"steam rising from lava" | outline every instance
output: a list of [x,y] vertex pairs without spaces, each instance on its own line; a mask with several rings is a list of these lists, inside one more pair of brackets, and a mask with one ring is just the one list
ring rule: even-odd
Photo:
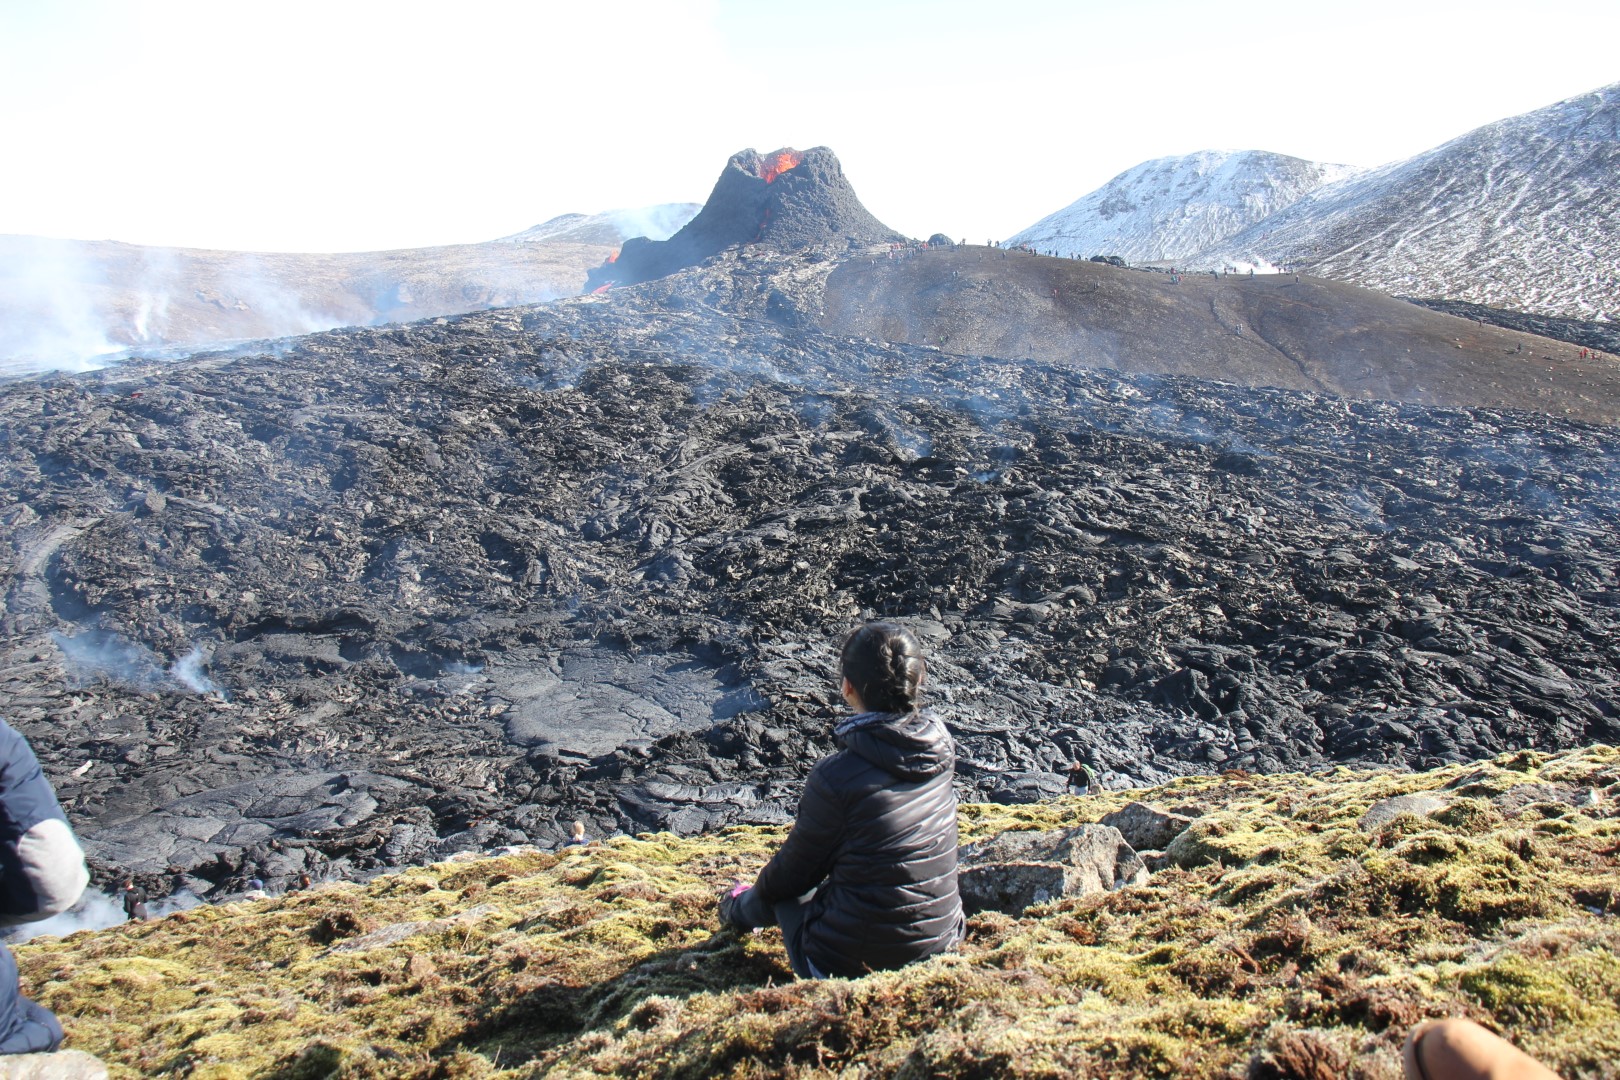
[[202,646],[194,646],[188,653],[166,668],[156,654],[145,646],[109,631],[92,629],[72,637],[52,631],[51,638],[61,650],[71,685],[86,685],[101,680],[151,692],[182,688],[196,694],[224,697],[223,690],[204,672],[206,659]]

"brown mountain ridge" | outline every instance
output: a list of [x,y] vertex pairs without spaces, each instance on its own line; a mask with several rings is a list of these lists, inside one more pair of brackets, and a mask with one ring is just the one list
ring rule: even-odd
[[1427,405],[1526,409],[1599,423],[1620,421],[1620,367],[1615,357],[1562,342],[1422,308],[1373,290],[1310,276],[1171,274],[973,246],[918,250],[897,258],[878,252],[846,261],[828,278],[822,327],[832,334],[937,347],[949,353],[1044,360],[1147,374],[1179,375],[1329,394],[1354,399],[1385,399]]

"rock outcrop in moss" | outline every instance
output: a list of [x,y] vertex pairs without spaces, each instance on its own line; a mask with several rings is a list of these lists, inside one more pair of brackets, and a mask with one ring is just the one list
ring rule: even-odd
[[[762,865],[782,833],[752,826],[694,838],[647,834],[554,854],[523,850],[254,902],[196,909],[151,922],[35,942],[18,950],[26,988],[61,1015],[73,1046],[102,1056],[117,1075],[506,1077],[623,1075],[708,1076],[886,1075],[1397,1078],[1400,1039],[1422,1017],[1465,1015],[1497,1028],[1568,1077],[1615,1077],[1620,1038],[1620,750],[1601,746],[1551,755],[1528,752],[1427,773],[1355,772],[1260,777],[1237,773],[1025,806],[964,806],[963,840],[1092,822],[1137,800],[1193,819],[1159,856],[1147,883],[1032,907],[1021,916],[975,915],[960,954],[851,981],[794,982],[775,930],[745,937],[718,930],[712,912],[718,890]],[[1425,813],[1370,814],[1374,805],[1408,794],[1429,796]]]

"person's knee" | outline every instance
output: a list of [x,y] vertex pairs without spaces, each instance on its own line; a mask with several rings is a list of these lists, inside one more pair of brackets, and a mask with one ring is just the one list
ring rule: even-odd
[[24,997],[18,997],[17,1004],[19,1014],[13,1022],[10,1032],[0,1043],[0,1055],[9,1055],[50,1052],[58,1048],[64,1037],[63,1029],[54,1014],[43,1006]]
[[1407,1080],[1558,1080],[1557,1075],[1506,1040],[1469,1020],[1453,1018],[1420,1025],[1411,1032],[1403,1049],[1403,1062]]

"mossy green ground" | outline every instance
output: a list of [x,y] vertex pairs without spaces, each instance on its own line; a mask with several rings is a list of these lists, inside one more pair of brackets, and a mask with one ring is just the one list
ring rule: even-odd
[[[17,948],[26,988],[61,1016],[73,1046],[102,1056],[117,1075],[515,1077],[547,1075],[794,1076],[1397,1077],[1403,1034],[1422,1017],[1467,1015],[1495,1027],[1569,1077],[1620,1075],[1620,750],[1595,747],[1548,757],[1531,752],[1434,772],[1190,778],[1162,787],[1024,807],[964,806],[962,839],[1089,822],[1135,798],[1204,814],[1175,850],[1183,866],[1158,871],[1146,886],[1034,908],[1023,917],[975,916],[960,953],[865,979],[795,982],[775,930],[743,937],[717,929],[713,900],[723,885],[756,872],[780,840],[781,830],[743,827],[706,837],[628,836],[560,855],[537,853],[455,862],[259,902],[202,908],[151,921]],[[1369,836],[1356,822],[1377,799],[1448,787],[1456,802],[1434,818],[1399,817]],[[1503,814],[1490,799],[1531,782],[1597,789],[1602,801],[1579,809],[1546,800]]]

